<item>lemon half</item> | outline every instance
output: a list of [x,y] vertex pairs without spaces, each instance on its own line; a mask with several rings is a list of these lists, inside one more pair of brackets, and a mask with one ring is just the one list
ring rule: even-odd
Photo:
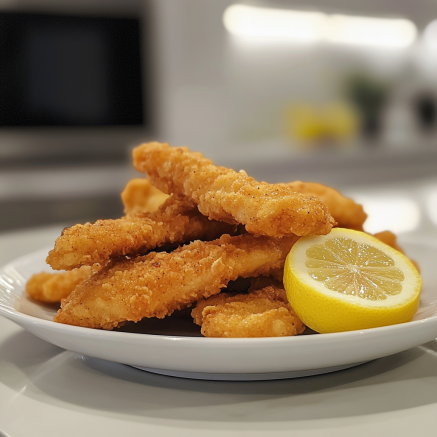
[[294,246],[287,257],[284,269],[284,284],[289,302],[304,324],[320,333],[329,333],[372,328],[410,321],[418,308],[422,281],[416,268],[406,256],[366,233],[347,229],[336,228],[329,235],[321,236],[302,237]]

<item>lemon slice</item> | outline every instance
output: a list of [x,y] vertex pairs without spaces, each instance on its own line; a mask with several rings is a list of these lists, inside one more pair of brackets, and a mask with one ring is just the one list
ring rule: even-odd
[[330,234],[323,236],[302,237],[293,247],[286,260],[284,271],[284,284],[289,302],[304,324],[320,333],[329,333],[372,328],[410,321],[417,310],[422,282],[418,271],[407,257],[373,237],[363,232],[338,228],[332,230]]

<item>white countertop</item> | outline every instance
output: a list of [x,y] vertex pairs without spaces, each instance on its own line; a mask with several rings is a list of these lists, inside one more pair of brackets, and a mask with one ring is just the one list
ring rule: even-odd
[[0,429],[9,437],[94,436],[174,436],[261,436],[281,435],[314,437],[325,436],[434,436],[437,405],[437,346],[436,342],[350,369],[322,376],[267,382],[214,382],[187,380],[150,374],[122,365],[84,357],[62,350],[37,338],[6,320],[0,319]]
[[[311,437],[340,436],[435,436],[437,405],[437,341],[350,369],[325,375],[297,379],[257,382],[208,382],[160,376],[117,364],[68,352],[39,339],[8,320],[0,317],[0,436],[17,437],[67,437],[103,435],[107,437],[151,435],[156,436],[264,436],[279,435]],[[0,235],[0,265],[22,255],[51,245],[64,226],[60,225]],[[359,191],[355,194],[372,199],[379,194],[403,193],[420,204],[434,187],[433,181]],[[421,232],[416,229],[401,235],[401,240],[437,239],[437,230],[424,206],[419,223]]]

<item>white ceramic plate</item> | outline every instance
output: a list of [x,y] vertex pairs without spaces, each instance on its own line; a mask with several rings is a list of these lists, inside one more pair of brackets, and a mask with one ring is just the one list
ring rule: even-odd
[[418,261],[421,267],[424,283],[419,310],[412,322],[380,328],[342,333],[279,338],[231,339],[200,338],[198,330],[188,319],[170,317],[168,321],[155,321],[151,320],[128,326],[122,331],[104,331],[59,324],[52,321],[57,307],[40,305],[28,299],[24,291],[25,282],[33,273],[48,269],[45,260],[47,250],[37,252],[13,261],[0,270],[0,314],[12,320],[33,334],[53,344],[78,353],[117,362],[168,375],[205,379],[242,380],[273,379],[311,375],[333,371],[400,352],[432,340],[437,336],[437,270],[434,263],[437,258],[437,246],[410,243],[406,248],[409,255]]

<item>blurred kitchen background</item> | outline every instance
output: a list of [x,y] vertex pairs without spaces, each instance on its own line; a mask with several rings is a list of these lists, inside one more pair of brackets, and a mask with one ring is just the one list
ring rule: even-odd
[[399,233],[437,229],[437,2],[429,0],[402,1],[394,0],[304,0],[250,1],[208,0],[0,0],[0,232],[51,224],[68,224],[122,216],[120,193],[128,179],[139,176],[131,165],[131,148],[144,141],[157,140],[199,151],[219,164],[245,170],[257,179],[273,182],[296,180],[315,181],[332,185],[363,203],[370,217],[366,229],[372,232],[389,229]]

